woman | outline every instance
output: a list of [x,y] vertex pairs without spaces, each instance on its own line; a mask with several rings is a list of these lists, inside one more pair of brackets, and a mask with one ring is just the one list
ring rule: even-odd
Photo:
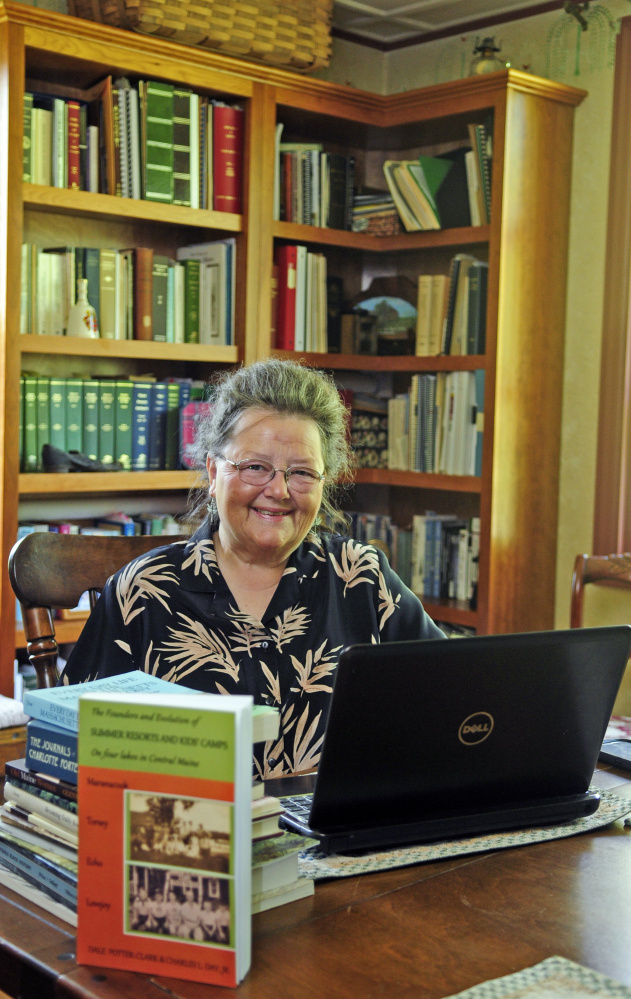
[[342,649],[349,644],[445,637],[427,616],[418,598],[398,579],[381,551],[323,529],[323,521],[344,521],[332,502],[337,481],[349,475],[351,460],[344,407],[333,381],[325,374],[288,361],[268,359],[229,373],[219,379],[211,411],[199,429],[196,444],[198,464],[205,464],[210,501],[206,520],[192,538],[155,550],[131,563],[109,580],[66,666],[61,682],[73,683],[137,669],[207,692],[252,694],[255,702],[277,706],[282,716],[279,740],[255,748],[255,771],[262,778],[310,768],[318,763],[336,665]]

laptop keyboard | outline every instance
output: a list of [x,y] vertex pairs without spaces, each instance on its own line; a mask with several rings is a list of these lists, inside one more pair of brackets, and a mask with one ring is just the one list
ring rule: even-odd
[[280,798],[280,803],[284,811],[290,814],[296,819],[305,823],[308,823],[312,800],[312,793],[287,796]]

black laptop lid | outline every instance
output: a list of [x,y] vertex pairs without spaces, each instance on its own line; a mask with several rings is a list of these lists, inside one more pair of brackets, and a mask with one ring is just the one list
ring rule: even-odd
[[415,820],[454,809],[493,806],[587,791],[631,647],[631,626],[626,626],[353,646],[343,651],[339,661],[310,817],[311,826],[322,830]]

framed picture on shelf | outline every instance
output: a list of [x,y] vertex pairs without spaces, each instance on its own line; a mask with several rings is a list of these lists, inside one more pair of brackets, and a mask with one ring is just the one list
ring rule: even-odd
[[414,354],[417,316],[416,301],[417,293],[415,283],[409,278],[402,276],[374,278],[368,289],[359,294],[352,304],[352,311],[361,319],[356,325],[355,353],[376,354],[381,356],[404,355]]

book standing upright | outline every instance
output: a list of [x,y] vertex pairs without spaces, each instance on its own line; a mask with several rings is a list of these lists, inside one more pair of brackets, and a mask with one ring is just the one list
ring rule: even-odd
[[243,696],[156,694],[85,694],[80,698],[79,787],[80,809],[77,962],[235,987],[249,969],[251,930],[251,784],[252,698]]

